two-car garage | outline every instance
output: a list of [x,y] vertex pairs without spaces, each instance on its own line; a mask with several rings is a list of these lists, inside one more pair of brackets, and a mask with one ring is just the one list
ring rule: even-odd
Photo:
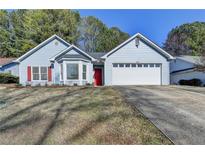
[[175,58],[151,41],[139,33],[138,33],[132,37],[121,44],[109,52],[105,54],[102,58],[104,61],[104,73],[105,85],[170,85],[170,62]]
[[161,66],[163,66],[159,63],[143,63],[138,64],[134,63],[113,63],[112,68],[112,84],[115,85],[161,85]]

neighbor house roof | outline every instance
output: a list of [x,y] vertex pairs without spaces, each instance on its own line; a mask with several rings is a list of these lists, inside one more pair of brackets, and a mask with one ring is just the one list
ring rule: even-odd
[[16,58],[16,62],[19,62],[23,60],[27,57],[34,53],[35,52],[42,47],[55,39],[59,40],[61,42],[67,46],[68,46],[69,48],[70,44],[55,34],[49,38],[38,45],[32,49],[30,50],[26,53],[17,59]]
[[1,58],[0,56],[0,66],[2,66],[10,63],[14,61],[16,58]]
[[199,56],[194,56],[184,55],[180,55],[182,56],[177,56],[176,58],[190,63],[197,64],[202,64],[201,59],[201,57]]
[[108,52],[85,52],[94,58],[97,59],[99,59],[107,53]]
[[138,33],[134,35],[127,40],[122,43],[112,50],[103,56],[102,58],[106,58],[108,57],[113,53],[128,43],[134,39],[138,37],[138,38],[142,40],[146,43],[151,47],[153,48],[161,54],[168,59],[173,60],[171,59],[175,59],[175,58],[160,47],[155,43],[150,40],[141,34],[139,33]]

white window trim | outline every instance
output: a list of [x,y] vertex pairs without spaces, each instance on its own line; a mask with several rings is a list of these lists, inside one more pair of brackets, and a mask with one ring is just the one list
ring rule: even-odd
[[[31,80],[34,81],[38,81],[47,82],[48,80],[48,67],[50,66],[31,66]],[[46,67],[47,69],[47,80],[41,80],[41,69],[40,68],[42,67]],[[39,69],[39,80],[33,80],[33,67],[38,67]]]
[[[71,81],[74,82],[79,82],[80,84],[85,81],[89,81],[89,75],[88,77],[89,67],[89,63],[82,61],[64,61],[62,62],[63,66],[63,78],[64,76],[63,80],[61,80],[63,83]],[[66,73],[67,69],[67,64],[78,64],[79,71],[78,78],[79,79],[67,79],[67,71]],[[83,65],[86,65],[87,69],[86,70],[86,79],[83,79],[83,74],[82,76],[83,70]]]

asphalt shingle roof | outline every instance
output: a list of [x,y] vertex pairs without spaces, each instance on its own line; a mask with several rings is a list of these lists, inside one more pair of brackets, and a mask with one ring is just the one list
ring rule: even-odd
[[94,58],[97,59],[99,59],[107,53],[108,52],[85,52]]
[[191,63],[197,64],[201,64],[201,57],[199,56],[192,56],[186,55],[183,55],[175,57],[177,58]]
[[1,58],[0,56],[0,66],[7,64],[11,62],[17,58]]

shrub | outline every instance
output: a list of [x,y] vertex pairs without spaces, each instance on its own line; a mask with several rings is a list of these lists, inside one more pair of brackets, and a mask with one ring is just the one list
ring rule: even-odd
[[184,85],[195,86],[201,86],[202,85],[202,81],[199,79],[193,79],[189,80],[180,80],[179,83],[180,85]]
[[19,81],[19,77],[14,76],[9,73],[0,73],[0,83],[6,84],[9,83],[18,83]]

